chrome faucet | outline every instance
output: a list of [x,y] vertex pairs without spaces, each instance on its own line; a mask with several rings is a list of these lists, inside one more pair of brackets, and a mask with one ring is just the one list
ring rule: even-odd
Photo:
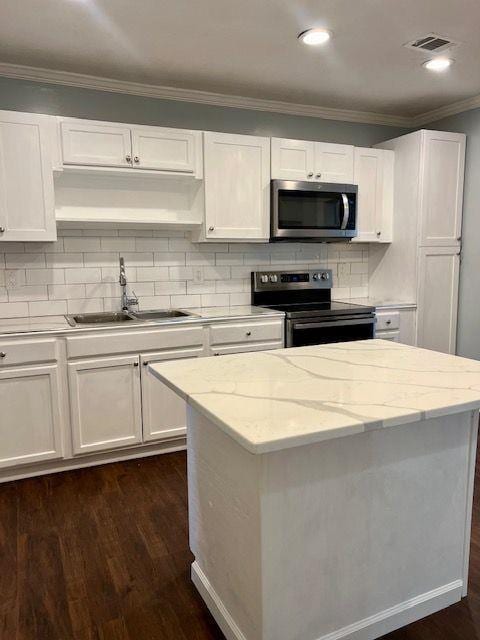
[[122,288],[122,311],[128,311],[130,307],[134,305],[138,305],[138,299],[136,296],[134,291],[132,291],[132,297],[129,297],[127,291],[127,280],[125,272],[125,265],[124,258],[120,257],[119,261],[120,269],[119,279],[119,283]]

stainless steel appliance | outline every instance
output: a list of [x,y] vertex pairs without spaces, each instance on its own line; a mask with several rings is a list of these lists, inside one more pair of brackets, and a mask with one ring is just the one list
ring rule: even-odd
[[285,345],[291,347],[368,339],[375,337],[375,307],[359,305],[331,300],[332,271],[327,269],[312,270],[252,272],[252,304],[282,311],[286,313],[285,328]]
[[304,181],[272,180],[271,185],[271,241],[348,241],[357,235],[357,186],[349,184],[321,183]]

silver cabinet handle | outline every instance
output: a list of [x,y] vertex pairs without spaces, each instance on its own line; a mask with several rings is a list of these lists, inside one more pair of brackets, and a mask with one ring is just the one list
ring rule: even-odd
[[129,154],[127,154],[125,158],[128,163],[131,163],[132,159],[131,155]]
[[143,366],[148,366],[149,364],[149,362],[148,361],[144,361],[143,364]]
[[321,173],[317,173],[316,176],[316,178],[321,178],[322,173],[321,175]]
[[381,235],[381,231],[377,231],[376,233],[377,237],[380,237]]
[[138,164],[140,161],[139,157],[137,156],[134,157],[134,162]]
[[5,228],[3,227],[4,226],[0,227],[0,233],[4,233],[5,232]]
[[219,356],[221,354],[217,353],[212,354],[215,356]]
[[3,359],[6,357],[6,352],[1,351],[0,354],[0,358]]
[[214,231],[214,226],[210,226],[208,230],[211,232]]
[[314,175],[313,172],[309,172],[307,175],[307,177],[311,178]]
[[386,325],[390,325],[391,324],[391,320],[387,320],[386,323]]
[[138,367],[139,365],[139,363],[138,362],[134,362],[133,365],[134,367]]
[[247,331],[246,334],[247,337],[251,336],[251,331]]

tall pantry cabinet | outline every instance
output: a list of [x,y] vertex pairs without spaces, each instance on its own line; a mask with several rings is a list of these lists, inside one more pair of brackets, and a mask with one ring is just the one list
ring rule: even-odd
[[463,189],[466,138],[464,134],[422,130],[382,143],[378,147],[395,151],[395,184],[394,197],[395,207],[394,232],[395,242],[387,247],[374,247],[370,268],[370,296],[387,298],[391,290],[397,291],[404,300],[417,301],[416,346],[455,354],[461,238]]

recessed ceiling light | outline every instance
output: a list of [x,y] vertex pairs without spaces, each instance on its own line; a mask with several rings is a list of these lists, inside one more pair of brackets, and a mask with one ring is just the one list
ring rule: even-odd
[[331,35],[329,31],[319,28],[315,28],[304,31],[298,35],[298,39],[302,41],[304,44],[311,45],[318,45],[326,43],[330,39]]
[[434,58],[425,62],[423,66],[429,70],[435,71],[439,72],[447,70],[451,65],[454,61],[452,59],[441,57],[437,57],[439,58]]

